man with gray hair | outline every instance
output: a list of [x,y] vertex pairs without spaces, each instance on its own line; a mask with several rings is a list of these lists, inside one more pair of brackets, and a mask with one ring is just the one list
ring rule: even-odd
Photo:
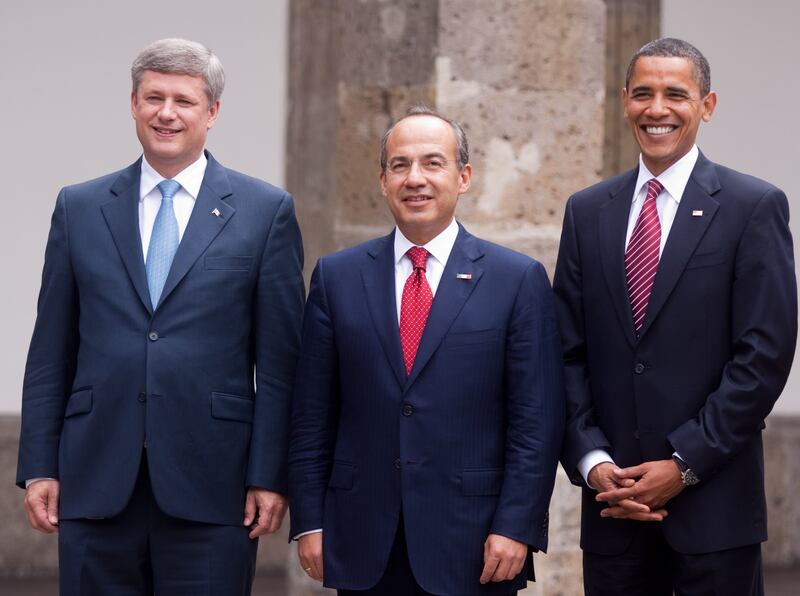
[[26,489],[25,506],[31,525],[44,533],[59,532],[60,590],[62,595],[170,594],[249,595],[259,535],[277,530],[286,511],[288,422],[303,304],[302,245],[291,196],[285,191],[221,166],[204,148],[208,131],[217,120],[225,78],[219,59],[200,43],[166,38],[147,46],[132,64],[131,110],[144,156],[125,169],[85,183],[63,188],[58,197],[46,250],[38,313],[25,371],[17,484]]
[[763,594],[760,543],[767,538],[762,437],[764,421],[784,387],[792,363],[797,331],[797,300],[788,204],[785,194],[771,184],[710,162],[694,144],[700,124],[710,120],[718,97],[711,89],[709,64],[699,50],[683,40],[664,38],[648,43],[631,57],[622,96],[625,116],[641,152],[639,167],[574,194],[567,204],[554,284],[564,347],[567,382],[567,427],[562,462],[572,481],[583,487],[581,546],[584,553],[584,586],[588,596],[758,596]]

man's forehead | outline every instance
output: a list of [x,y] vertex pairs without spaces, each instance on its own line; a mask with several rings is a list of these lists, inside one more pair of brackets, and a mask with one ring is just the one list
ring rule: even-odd
[[455,151],[456,142],[455,135],[450,124],[437,117],[429,115],[414,115],[405,118],[398,123],[391,132],[387,140],[387,151],[391,154],[412,152],[418,155],[438,153],[445,154]]
[[689,58],[670,56],[641,56],[636,61],[631,73],[630,88],[637,86],[638,80],[650,76],[656,76],[660,79],[668,80],[671,79],[689,79],[690,82],[698,86],[697,74],[694,63]]

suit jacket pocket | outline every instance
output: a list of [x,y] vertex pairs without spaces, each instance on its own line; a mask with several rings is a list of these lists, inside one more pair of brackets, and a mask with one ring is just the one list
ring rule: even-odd
[[328,484],[328,487],[346,490],[351,489],[353,485],[355,472],[355,465],[339,462],[334,462]]
[[84,414],[91,411],[93,402],[92,388],[78,390],[72,393],[67,403],[64,416],[66,418],[80,414]]
[[726,254],[721,251],[716,252],[711,252],[695,254],[691,257],[686,266],[686,269],[701,268],[715,266],[726,262]]
[[467,346],[492,342],[498,338],[500,333],[496,328],[476,331],[451,333],[446,336],[443,340],[443,345],[448,347]]
[[499,468],[487,468],[485,469],[464,469],[462,472],[462,494],[466,496],[479,496],[498,495],[502,487],[504,476],[504,470]]
[[253,418],[254,403],[253,399],[249,397],[217,392],[212,392],[211,397],[211,413],[214,418],[221,419],[244,422],[252,422]]
[[205,270],[230,271],[250,271],[253,260],[253,256],[217,256],[219,257],[206,256],[204,262]]

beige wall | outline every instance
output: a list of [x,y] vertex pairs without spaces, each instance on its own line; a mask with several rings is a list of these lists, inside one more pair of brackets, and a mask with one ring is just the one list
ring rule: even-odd
[[[662,0],[662,35],[684,38],[698,47],[706,56],[711,64],[713,88],[717,91],[719,101],[712,121],[701,129],[698,145],[710,159],[769,181],[783,189],[787,194],[792,212],[791,225],[796,247],[800,239],[800,148],[800,121],[794,108],[800,93],[800,79],[797,62],[800,55],[800,38],[796,31],[800,18],[800,3],[795,0]],[[776,413],[800,414],[800,359],[796,358],[793,372],[785,391],[775,408]],[[795,249],[796,263],[800,253]]]
[[129,111],[130,63],[138,51],[150,41],[171,35],[202,41],[220,56],[228,76],[220,117],[209,138],[208,147],[223,164],[278,184],[283,184],[286,99],[286,43],[288,0],[230,0],[224,3],[201,0],[141,0],[131,3],[94,0],[22,2],[0,1],[0,115],[0,176],[5,230],[0,236],[0,251],[7,265],[0,297],[2,341],[0,349],[0,412],[18,412],[25,358],[33,324],[45,242],[56,195],[61,186],[78,182],[121,168],[135,160],[140,152]]

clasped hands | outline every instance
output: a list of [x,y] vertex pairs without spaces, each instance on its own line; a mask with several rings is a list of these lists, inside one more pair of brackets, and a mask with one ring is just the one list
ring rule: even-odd
[[602,517],[608,517],[641,521],[661,521],[669,514],[663,506],[682,491],[684,487],[677,465],[672,459],[645,462],[639,465],[622,469],[609,462],[600,463],[591,470],[588,476],[589,485],[599,491],[595,500],[609,504],[600,513]]
[[[480,578],[480,583],[498,582],[513,579],[522,571],[528,552],[528,548],[526,544],[514,540],[497,534],[490,534],[484,544],[484,565]],[[318,581],[323,581],[323,549],[322,532],[315,532],[300,537],[298,541],[298,556],[302,567],[310,577]]]

